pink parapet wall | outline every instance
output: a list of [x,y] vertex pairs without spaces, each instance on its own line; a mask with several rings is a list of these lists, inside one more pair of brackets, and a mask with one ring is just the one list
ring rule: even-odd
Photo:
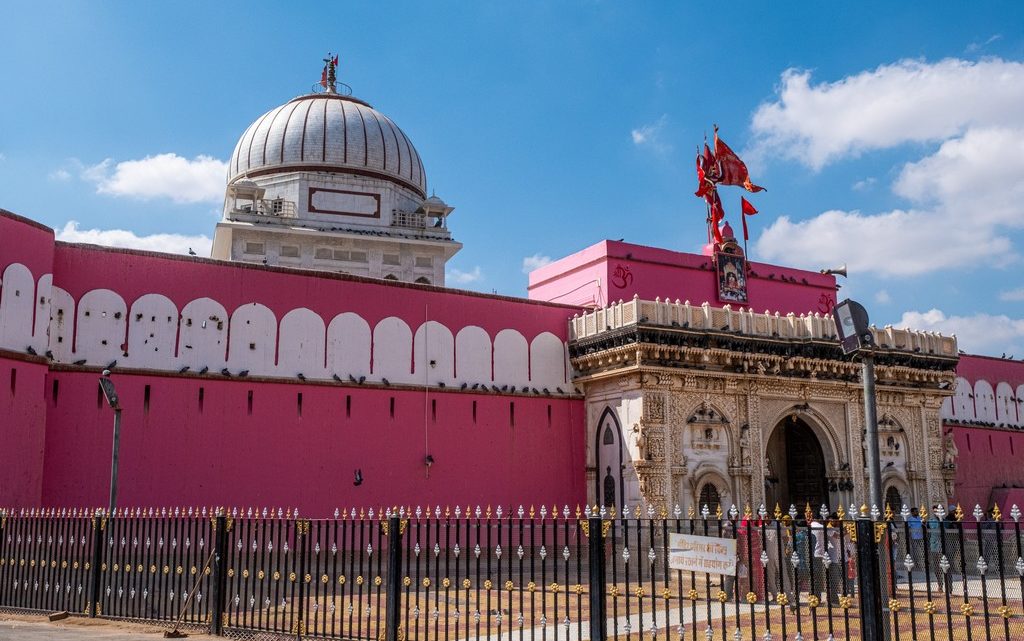
[[[214,380],[193,376],[148,376],[113,373],[123,408],[119,505],[126,506],[220,505],[241,507],[297,507],[307,516],[329,516],[336,508],[393,505],[571,505],[585,502],[583,400],[520,397],[427,390],[364,389],[320,384],[290,384],[244,380]],[[96,395],[96,374],[54,370],[50,387],[60,395],[47,394],[47,430],[43,506],[103,506],[108,497],[112,412]],[[355,469],[362,470],[363,484],[353,485]],[[427,467],[426,454],[434,458]]]
[[1024,511],[1024,464],[1020,463],[1024,455],[1024,361],[966,354],[961,356],[956,371],[957,376],[954,396],[945,401],[942,409],[946,433],[952,432],[958,451],[955,490],[956,499],[968,514],[977,504],[988,510],[997,502],[1004,513],[1008,513],[1015,503]]
[[42,358],[6,358],[0,350],[0,508],[12,506],[36,506],[40,504],[43,481],[46,414],[43,392],[46,382],[48,367]]
[[[696,305],[706,302],[719,306],[716,272],[711,257],[656,248],[616,241],[605,240],[529,273],[528,293],[531,299],[589,307],[602,307],[614,302],[633,298],[689,301]],[[733,304],[733,308],[746,307],[758,312],[801,313],[828,313],[836,302],[836,282],[834,277],[813,272],[752,262],[748,285],[749,303]]]

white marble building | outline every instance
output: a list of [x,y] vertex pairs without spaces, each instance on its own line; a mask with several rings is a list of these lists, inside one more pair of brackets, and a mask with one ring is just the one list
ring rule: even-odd
[[212,254],[214,258],[325,270],[362,276],[444,286],[445,264],[461,247],[450,235],[446,219],[454,209],[435,196],[427,197],[427,184],[423,164],[410,140],[395,123],[362,100],[331,90],[300,96],[262,115],[251,124],[238,141],[229,164],[223,219],[216,226]]

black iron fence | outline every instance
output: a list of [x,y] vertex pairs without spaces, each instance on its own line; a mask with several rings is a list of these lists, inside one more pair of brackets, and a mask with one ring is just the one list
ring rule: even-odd
[[[475,638],[552,641],[615,638],[683,641],[809,639],[1024,639],[1024,564],[1019,510],[1010,514],[912,511],[852,519],[849,513],[748,510],[684,515],[681,511],[574,509],[542,506],[510,511],[463,507],[344,511],[329,519],[308,520],[289,512],[133,511],[111,516],[91,511],[0,513],[0,609],[59,611],[117,619],[183,623],[234,637],[267,636],[382,640],[453,641]],[[683,548],[708,541],[721,542],[736,572],[724,574],[677,568]]]

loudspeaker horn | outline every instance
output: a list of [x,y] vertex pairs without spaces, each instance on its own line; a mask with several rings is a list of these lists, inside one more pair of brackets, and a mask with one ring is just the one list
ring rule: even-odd
[[839,267],[830,269],[823,269],[819,272],[826,275],[830,274],[843,276],[844,278],[847,277],[847,264],[844,264]]

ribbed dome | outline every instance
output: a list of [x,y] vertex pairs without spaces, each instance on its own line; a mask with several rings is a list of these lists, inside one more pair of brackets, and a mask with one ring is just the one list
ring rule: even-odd
[[408,138],[395,123],[366,103],[352,97],[333,94],[310,94],[298,97],[258,118],[241,137],[230,160],[228,183],[242,175],[252,177],[285,171],[334,171],[360,174],[397,182],[411,189],[423,197],[426,193],[426,178],[419,155]]

